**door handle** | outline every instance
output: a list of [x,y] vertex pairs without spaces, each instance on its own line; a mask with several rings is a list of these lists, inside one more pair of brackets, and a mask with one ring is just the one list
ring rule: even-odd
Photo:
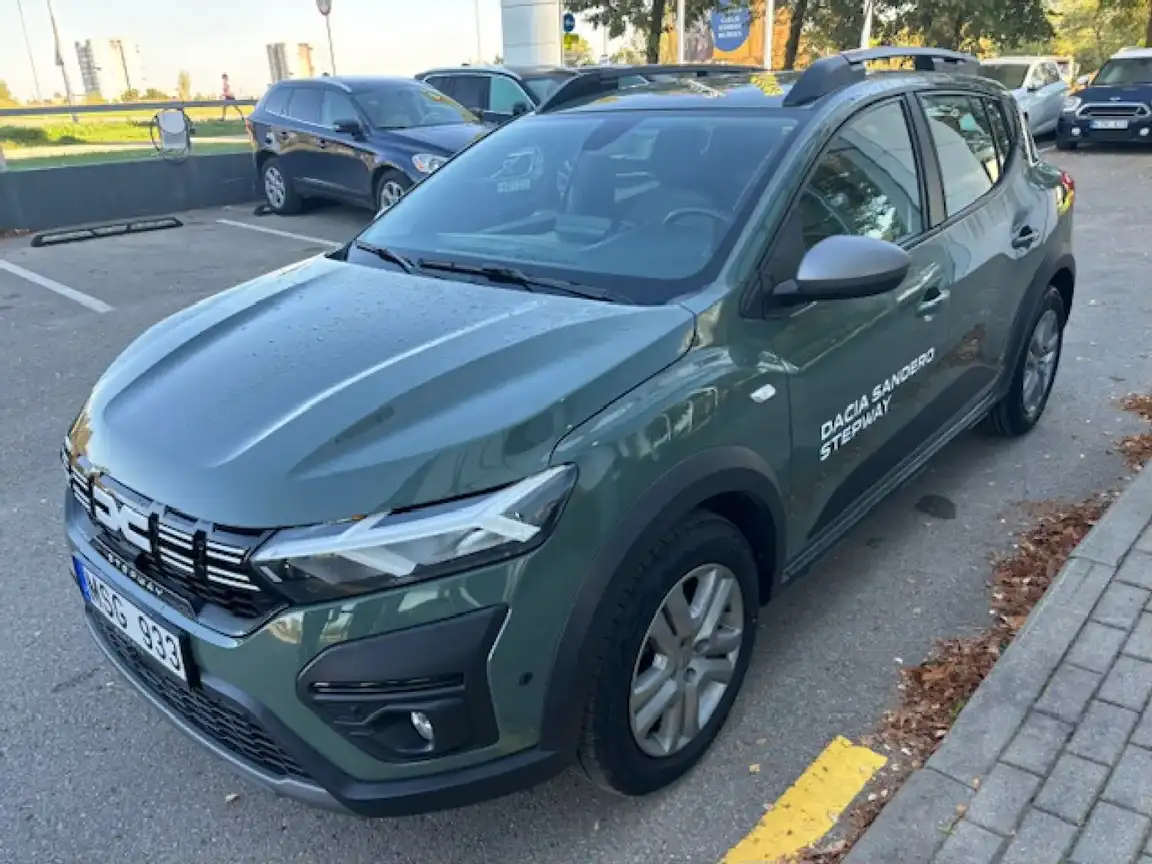
[[927,317],[936,313],[950,297],[950,291],[937,285],[932,285],[925,292],[921,301],[916,308],[916,314],[920,317]]
[[320,149],[324,149],[328,146],[328,142],[323,139],[318,139],[317,144]]
[[1036,242],[1038,238],[1038,233],[1029,226],[1024,226],[1017,231],[1011,242],[1012,248],[1018,250],[1030,249]]
[[291,136],[289,132],[285,131],[277,132],[277,137],[280,141],[284,142],[289,140]]

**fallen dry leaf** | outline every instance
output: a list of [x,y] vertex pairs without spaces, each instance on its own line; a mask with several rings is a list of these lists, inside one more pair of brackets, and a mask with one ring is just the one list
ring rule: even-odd
[[751,764],[748,768],[749,774],[757,774],[760,772],[761,768],[760,764]]
[[233,803],[240,797],[239,793],[230,793],[225,796],[225,802],[229,804]]

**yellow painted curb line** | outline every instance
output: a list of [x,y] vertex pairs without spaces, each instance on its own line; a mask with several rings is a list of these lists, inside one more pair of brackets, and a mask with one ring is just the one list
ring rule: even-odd
[[843,737],[837,737],[761,819],[757,826],[724,857],[721,864],[771,864],[796,853],[821,839],[836,823],[840,815],[887,760],[867,748],[853,744]]

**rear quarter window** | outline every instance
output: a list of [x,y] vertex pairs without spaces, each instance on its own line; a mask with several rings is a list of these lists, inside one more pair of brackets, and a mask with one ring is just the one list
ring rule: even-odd
[[272,89],[266,93],[261,105],[262,110],[275,115],[285,115],[291,95],[291,89],[287,87],[280,87]]

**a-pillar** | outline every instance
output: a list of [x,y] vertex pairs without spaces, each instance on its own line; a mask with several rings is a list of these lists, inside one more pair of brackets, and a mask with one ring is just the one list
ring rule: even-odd
[[563,56],[562,39],[562,9],[560,0],[501,0],[501,15],[503,39],[502,52],[503,62],[508,65],[561,65]]

